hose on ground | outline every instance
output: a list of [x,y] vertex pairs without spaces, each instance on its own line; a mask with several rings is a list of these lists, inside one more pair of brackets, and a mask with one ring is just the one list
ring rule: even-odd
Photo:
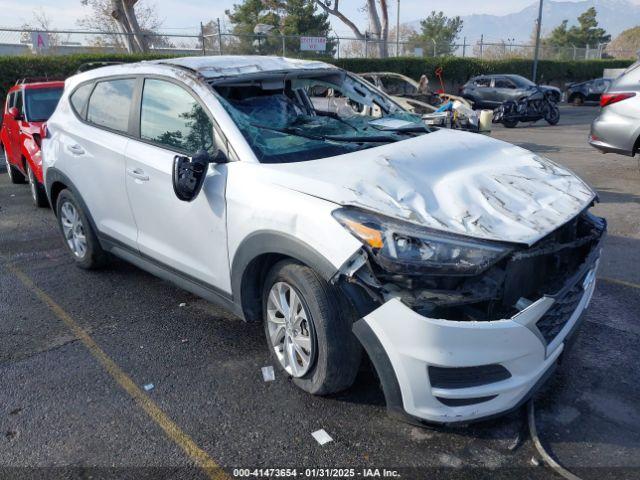
[[531,438],[538,453],[549,467],[558,474],[568,480],[581,480],[581,478],[567,470],[563,467],[551,457],[544,448],[538,436],[535,421],[535,412],[533,398],[528,403],[527,409],[528,419],[528,425]]

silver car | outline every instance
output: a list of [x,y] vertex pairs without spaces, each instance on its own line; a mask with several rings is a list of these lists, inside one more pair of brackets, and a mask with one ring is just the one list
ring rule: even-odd
[[623,74],[614,81],[609,89],[601,95],[600,104],[602,108],[600,114],[592,123],[589,139],[591,145],[605,153],[611,152],[631,156],[638,152],[640,148],[640,61],[630,66]]

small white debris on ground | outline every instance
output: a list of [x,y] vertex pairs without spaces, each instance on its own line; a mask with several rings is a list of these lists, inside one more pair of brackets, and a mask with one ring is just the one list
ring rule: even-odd
[[153,383],[148,383],[150,384],[145,384],[143,387],[145,391],[149,391],[155,388]]
[[532,457],[530,461],[531,465],[535,466],[539,466],[540,464],[537,458],[536,457]]
[[266,367],[262,367],[261,369],[263,378],[265,382],[274,381],[275,379],[275,374],[274,370],[272,366],[268,366]]
[[324,429],[320,429],[320,430],[313,432],[312,435],[314,438],[321,446],[334,440],[331,437]]
[[179,307],[184,307],[187,305],[185,304],[187,303],[183,302],[179,304]]

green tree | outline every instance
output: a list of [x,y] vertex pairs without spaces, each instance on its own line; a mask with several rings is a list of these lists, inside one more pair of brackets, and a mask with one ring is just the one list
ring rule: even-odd
[[[312,0],[245,0],[240,4],[234,4],[232,9],[225,12],[233,26],[233,33],[239,36],[236,42],[236,51],[245,52],[255,52],[263,54],[282,54],[282,42],[281,35],[327,36],[331,28],[327,12],[316,13],[317,4]],[[298,53],[300,42],[297,38],[285,39],[287,54]],[[254,27],[259,24],[265,24],[273,27],[270,34],[259,36],[254,35]],[[333,42],[327,42],[327,54],[332,55],[334,46]]]
[[455,42],[461,31],[463,26],[463,20],[458,16],[449,18],[445,16],[442,11],[438,12],[432,11],[430,15],[425,19],[420,21],[421,32],[410,37],[410,41],[423,48],[425,53],[430,56],[434,53],[434,43],[435,45],[435,53],[439,55],[451,55],[455,49]]
[[569,47],[574,46],[582,48],[588,46],[595,47],[599,44],[609,42],[612,37],[603,29],[598,27],[597,16],[597,12],[595,8],[591,7],[581,14],[578,18],[578,25],[574,26],[568,27],[568,20],[564,20],[559,26],[554,29],[548,37],[544,39],[546,45],[561,47]]

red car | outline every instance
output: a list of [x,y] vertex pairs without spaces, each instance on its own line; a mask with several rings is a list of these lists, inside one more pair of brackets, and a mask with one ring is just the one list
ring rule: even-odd
[[32,197],[36,206],[43,207],[48,206],[43,180],[41,149],[41,141],[43,134],[43,124],[48,119],[55,109],[63,91],[64,81],[29,81],[25,79],[19,81],[9,90],[3,111],[2,125],[0,131],[0,143],[5,153],[5,159],[8,173],[12,183],[24,183],[27,178],[31,188]]

